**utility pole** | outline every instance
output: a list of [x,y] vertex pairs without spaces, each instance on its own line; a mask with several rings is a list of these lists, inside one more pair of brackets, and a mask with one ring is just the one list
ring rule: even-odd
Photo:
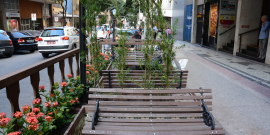
[[[86,47],[85,40],[86,38],[82,30],[85,29],[85,23],[83,19],[82,18],[84,17],[85,13],[85,8],[83,6],[81,2],[79,4],[79,12],[80,28],[80,54],[86,53],[87,51],[86,52]],[[80,65],[80,70],[81,84],[84,84],[82,85],[87,86],[86,79],[86,62],[85,64],[86,59],[84,56],[83,60],[81,56]],[[84,87],[83,97],[82,100],[83,100],[82,103],[86,103],[87,105],[88,99],[88,92],[86,87]]]

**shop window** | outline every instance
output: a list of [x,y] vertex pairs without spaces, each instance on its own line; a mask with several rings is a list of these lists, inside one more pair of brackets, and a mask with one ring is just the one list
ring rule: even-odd
[[16,19],[7,19],[8,32],[9,31],[18,31],[19,29],[18,24],[18,20]]

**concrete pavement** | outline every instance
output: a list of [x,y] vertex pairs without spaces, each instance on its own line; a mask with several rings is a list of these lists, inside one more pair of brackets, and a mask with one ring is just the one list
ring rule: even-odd
[[237,135],[264,135],[269,134],[270,130],[270,99],[269,94],[270,92],[269,83],[268,83],[270,74],[266,74],[270,71],[269,65],[259,63],[233,56],[232,55],[201,47],[182,41],[177,41],[175,46],[179,46],[185,43],[186,47],[182,50],[176,49],[176,58],[179,62],[180,59],[189,59],[186,69],[189,70],[187,88],[197,88],[201,87],[206,88],[211,88],[213,95],[213,110],[212,112],[216,120],[224,127],[228,134]]

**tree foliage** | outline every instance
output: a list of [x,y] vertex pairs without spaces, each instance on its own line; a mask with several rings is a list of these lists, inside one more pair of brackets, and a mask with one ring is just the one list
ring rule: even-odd
[[66,24],[66,14],[67,10],[66,12],[67,8],[67,0],[51,0],[54,2],[61,5],[61,6],[63,10],[63,26],[67,25]]

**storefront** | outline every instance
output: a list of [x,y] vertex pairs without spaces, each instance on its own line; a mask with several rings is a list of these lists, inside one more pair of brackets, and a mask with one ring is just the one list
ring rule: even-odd
[[7,25],[8,31],[19,31],[20,30],[19,23],[20,13],[6,13],[6,19],[7,17],[6,21],[7,19]]
[[[54,14],[53,17],[54,15],[53,24],[54,22],[54,27],[63,27],[63,14]],[[66,16],[66,25],[64,26],[73,26],[72,23],[72,15],[68,14]],[[73,15],[74,17],[74,24],[75,24],[74,26],[76,27],[79,21],[79,15]]]
[[[21,25],[21,30],[28,30],[30,29],[35,30],[39,30],[43,29],[43,22],[42,7],[43,3],[31,1],[25,0],[20,0],[19,7],[20,7]],[[32,21],[31,18],[31,14],[34,13],[36,14],[36,21]],[[31,5],[31,8],[29,8],[29,5]]]

